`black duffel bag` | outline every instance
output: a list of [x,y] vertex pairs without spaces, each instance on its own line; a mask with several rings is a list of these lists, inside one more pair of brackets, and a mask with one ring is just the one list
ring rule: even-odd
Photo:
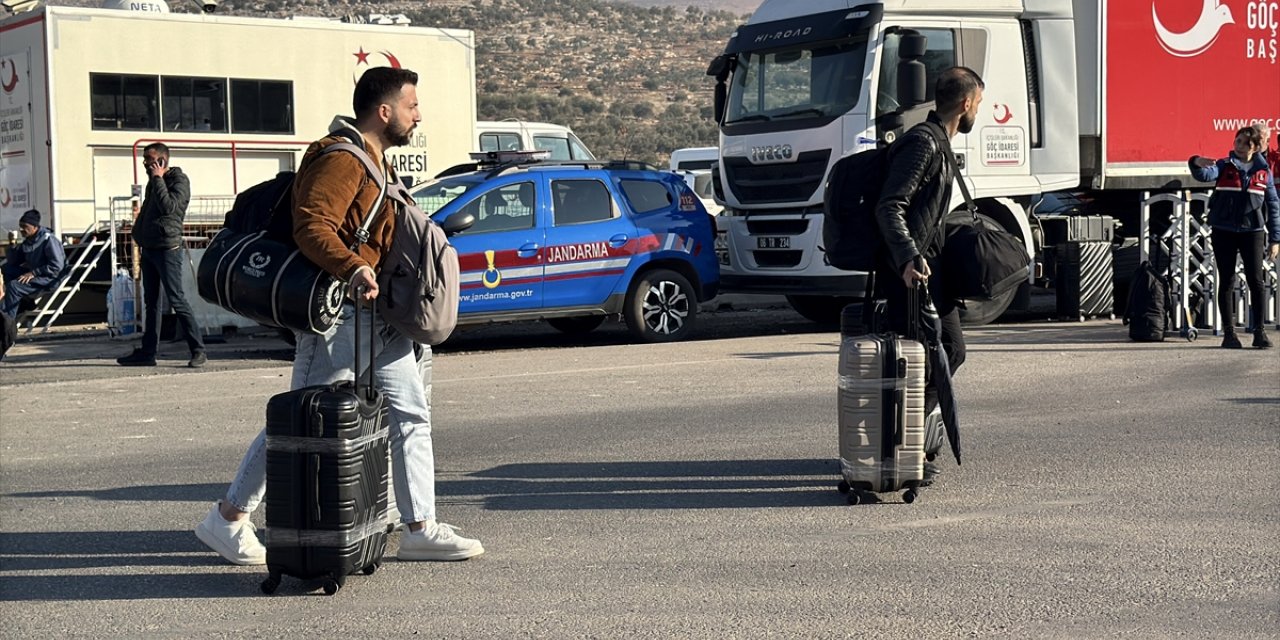
[[944,288],[950,299],[991,300],[1016,288],[1029,277],[1031,260],[1026,248],[1016,237],[1004,230],[986,225],[980,221],[963,177],[957,169],[953,154],[946,154],[973,220],[971,224],[960,225],[948,230],[940,259]]
[[252,234],[238,233],[231,229],[224,229],[212,239],[200,262],[197,275],[198,292],[207,301],[264,325],[320,334],[332,327],[340,311],[347,285],[324,271],[302,256],[297,248],[269,237],[265,232]]
[[942,251],[941,259],[945,289],[949,297],[956,299],[991,300],[1015,288],[1028,279],[1030,260],[1025,248],[1017,238],[1002,229],[995,229],[983,224],[975,218],[973,224],[960,225],[951,230]]
[[[273,220],[292,214],[287,187],[279,188],[282,181],[292,182],[293,175],[284,174],[240,194],[228,215],[226,226],[211,240],[197,268],[197,288],[202,299],[264,325],[319,334],[327,332],[336,323],[348,285],[305,258],[287,235],[282,239]],[[357,156],[381,189],[350,249],[354,252],[363,241],[387,194],[387,178],[378,171],[363,150],[350,143],[335,143],[319,152],[346,151]]]

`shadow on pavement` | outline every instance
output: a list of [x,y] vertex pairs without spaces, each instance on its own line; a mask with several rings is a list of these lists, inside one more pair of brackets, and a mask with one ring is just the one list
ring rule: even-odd
[[226,493],[226,484],[202,483],[203,484],[146,485],[90,490],[61,490],[29,492],[6,494],[7,498],[34,498],[77,497],[101,500],[144,501],[164,501],[211,502]]
[[[0,532],[0,570],[4,573],[58,571],[82,569],[135,569],[156,567],[204,568],[225,565],[220,559],[201,544],[191,531],[79,531],[75,532]],[[116,575],[51,575],[28,576],[0,575],[0,601],[32,601],[138,599],[189,597],[229,597],[253,593],[255,576],[226,573],[205,573],[157,574],[148,572]]]
[[257,573],[235,572],[205,572],[207,573],[90,575],[29,576],[0,576],[0,602],[39,601],[147,600],[152,599],[200,598],[235,598],[260,596],[259,585],[263,576]]
[[1224,400],[1236,404],[1252,405],[1259,404],[1280,404],[1280,397],[1260,397],[1256,398],[1236,398],[1226,399]]
[[760,460],[537,463],[505,465],[471,474],[464,479],[438,481],[440,495],[454,498],[479,497],[486,508],[498,510],[671,509],[798,507],[831,506],[843,504],[843,499],[834,489],[838,479],[838,468],[834,459],[807,459],[803,460]]

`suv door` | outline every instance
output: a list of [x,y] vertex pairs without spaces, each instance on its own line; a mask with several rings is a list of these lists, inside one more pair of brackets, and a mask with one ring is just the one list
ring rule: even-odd
[[602,305],[616,289],[630,262],[628,242],[636,237],[636,229],[620,204],[615,199],[603,176],[597,173],[585,173],[580,177],[549,179],[550,224],[546,230],[544,308],[557,308]]
[[542,254],[544,243],[543,217],[545,213],[539,205],[539,192],[543,189],[534,177],[525,175],[524,179],[481,190],[459,209],[475,215],[476,221],[472,227],[451,237],[450,241],[458,251],[461,271],[460,314],[482,314],[539,309],[543,300],[543,275]]

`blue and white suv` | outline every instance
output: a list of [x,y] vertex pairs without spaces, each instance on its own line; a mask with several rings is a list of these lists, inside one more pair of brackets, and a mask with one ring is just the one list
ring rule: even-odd
[[598,327],[609,316],[620,314],[635,337],[646,342],[675,341],[690,335],[701,302],[716,296],[720,272],[714,251],[714,221],[682,178],[672,173],[607,163],[561,164],[519,160],[488,169],[482,165],[455,167],[444,177],[413,189],[416,202],[439,223],[457,214],[474,216],[474,224],[449,239],[459,252],[461,271],[460,325],[513,320],[546,319],[554,328],[571,333],[585,333]]

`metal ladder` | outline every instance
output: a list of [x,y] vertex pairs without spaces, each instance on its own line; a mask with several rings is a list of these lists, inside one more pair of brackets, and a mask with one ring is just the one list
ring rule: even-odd
[[29,335],[39,326],[41,334],[45,333],[61,315],[69,302],[76,294],[104,253],[114,247],[114,237],[109,233],[105,239],[95,238],[89,231],[83,237],[90,238],[72,266],[65,271],[57,287],[30,319],[24,335]]

